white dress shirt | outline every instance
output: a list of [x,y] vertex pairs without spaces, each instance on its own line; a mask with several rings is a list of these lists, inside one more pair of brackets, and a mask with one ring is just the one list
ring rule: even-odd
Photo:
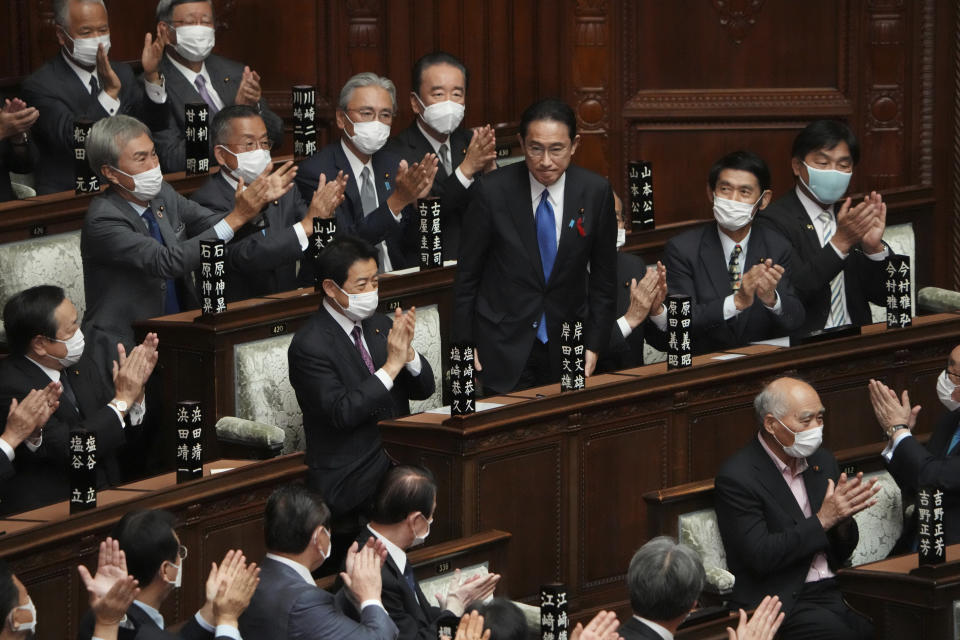
[[[358,192],[362,193],[362,185],[361,174],[364,167],[368,168],[369,174],[374,187],[373,195],[376,203],[376,207],[380,206],[376,185],[377,178],[372,163],[372,158],[365,163],[360,160],[346,144],[341,138],[341,146],[346,156],[357,185]],[[381,241],[377,246],[380,256],[380,260],[381,272],[388,272],[393,270],[385,241]],[[402,222],[402,212],[393,212],[391,209],[391,213],[398,224]]]
[[387,550],[388,554],[397,566],[402,575],[406,569],[407,559],[405,551],[381,534],[368,524],[367,529],[379,540],[383,542]]
[[[355,323],[334,307],[326,296],[323,302],[324,307],[345,332],[353,345],[354,339],[352,333],[355,326],[361,326],[360,338],[365,348],[369,354],[370,350],[365,337],[362,331],[362,326],[360,322]],[[422,364],[419,353],[414,350],[414,358],[406,363],[405,367],[414,377],[419,376],[422,369]],[[391,391],[394,385],[394,381],[382,366],[374,374],[383,384],[387,391]]]
[[[455,161],[453,155],[453,150],[450,142],[451,138],[448,134],[446,141],[442,143],[433,138],[423,127],[418,117],[416,122],[419,129],[439,158],[441,158],[440,149],[441,145],[446,143],[450,159],[452,165]],[[467,177],[462,171],[458,163],[454,172],[460,182],[465,188],[469,188],[474,181],[473,177]]]
[[548,200],[552,206],[554,213],[556,233],[556,243],[559,245],[563,220],[564,192],[566,173],[564,172],[556,182],[548,187],[546,187],[537,180],[532,173],[529,174],[531,187],[532,212],[535,220],[536,218],[536,212],[541,200],[544,189],[548,190]]
[[[723,232],[718,225],[717,230],[721,245],[724,258],[724,271],[729,273],[729,261],[736,245],[739,244],[741,248],[740,263],[741,275],[745,275],[751,266],[746,264],[749,240],[752,233],[752,228],[742,240],[736,242]],[[735,294],[730,294],[724,299],[723,310],[724,320],[728,320],[740,314],[742,310],[736,308],[734,298]],[[782,306],[779,293],[775,291],[776,300],[773,307],[768,307],[764,304],[767,309],[778,316],[782,314]]]
[[199,73],[193,71],[180,63],[171,56],[167,55],[167,58],[180,73],[184,76],[191,86],[195,86],[196,78],[199,74],[205,78],[205,85],[208,93],[215,104],[218,110],[222,110],[225,106],[223,101],[217,91],[204,63],[201,64],[201,69]]
[[661,625],[653,621],[649,620],[635,614],[633,617],[651,629],[664,640],[673,640],[674,636],[670,631]]
[[[292,227],[296,235],[302,251],[305,251],[308,247],[308,239],[302,225],[298,222],[293,224]],[[236,191],[238,185],[238,181],[233,179],[227,168],[222,166],[219,174],[234,191]],[[266,230],[264,229],[260,231],[262,235],[266,236]],[[246,184],[243,189],[246,190],[247,186]]]
[[[85,87],[89,88],[91,77],[96,77],[100,91],[96,98],[110,116],[116,115],[120,111],[121,101],[112,97],[103,90],[103,84],[98,75],[79,66],[65,53],[60,53],[70,68],[74,71]],[[161,84],[157,85],[144,80],[145,91],[150,100],[158,105],[166,102],[166,93],[162,79]]]

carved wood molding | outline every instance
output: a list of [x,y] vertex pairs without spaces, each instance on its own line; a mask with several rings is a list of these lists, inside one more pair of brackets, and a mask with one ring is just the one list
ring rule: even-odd
[[741,44],[753,26],[766,0],[713,0],[712,4],[719,15],[721,25],[728,33],[735,44]]
[[934,109],[935,23],[936,4],[934,0],[926,0],[922,12],[920,32],[921,36],[920,49],[920,129],[918,133],[920,146],[919,173],[920,184],[930,187],[933,183],[934,144]]
[[608,41],[606,12],[607,8],[605,0],[578,0],[574,11],[575,19],[575,46],[596,47],[606,46]]
[[[960,38],[954,38],[954,58],[953,62],[954,72],[953,144],[952,191],[952,252],[951,257],[952,277],[952,283],[954,290],[960,288],[960,217],[956,216],[960,209]],[[960,0],[956,0],[954,4],[955,21],[956,21],[954,33],[960,33]]]
[[627,120],[665,118],[675,120],[693,118],[727,119],[732,118],[803,118],[823,116],[849,116],[853,111],[853,103],[841,90],[797,89],[736,89],[700,90],[641,90],[632,95],[625,104],[622,113]]
[[378,0],[350,0],[345,4],[348,17],[348,48],[377,48],[380,37],[379,23],[380,19],[379,4]]

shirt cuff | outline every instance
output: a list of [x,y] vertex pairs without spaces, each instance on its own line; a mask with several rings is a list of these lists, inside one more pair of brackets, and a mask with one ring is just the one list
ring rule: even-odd
[[102,89],[98,95],[98,100],[103,107],[110,116],[118,115],[122,103],[105,92]]
[[214,632],[214,637],[217,638],[226,637],[235,640],[241,640],[239,629],[231,625],[217,625]]
[[835,252],[841,259],[845,259],[848,257],[849,253],[845,253],[838,249],[833,243],[828,241],[828,244],[832,247]]
[[890,252],[888,247],[884,246],[883,251],[871,254],[865,254],[871,260],[877,261],[881,261],[887,258]]
[[213,632],[215,629],[214,625],[205,620],[198,610],[194,617],[196,622],[207,632]]
[[167,98],[165,90],[165,82],[161,75],[161,84],[157,85],[145,80],[144,79],[145,90],[148,97],[151,101],[157,104],[164,104]]
[[381,368],[376,371],[374,375],[382,382],[387,391],[391,391],[394,385],[394,381],[390,377],[388,373],[382,368]]
[[764,305],[767,309],[775,315],[780,316],[783,312],[781,299],[778,292],[775,292],[776,298],[775,303],[773,307],[767,307]]
[[624,339],[629,337],[633,331],[626,319],[624,315],[617,319],[617,324]]
[[724,299],[723,308],[723,316],[724,320],[728,320],[739,315],[740,311],[736,306],[734,299],[734,294],[730,294]]
[[121,428],[125,428],[126,425],[123,414],[121,412],[116,406],[112,404],[107,404],[114,412],[118,418],[120,422]]
[[304,230],[303,225],[299,223],[295,223],[293,226],[294,231],[297,237],[301,250],[301,251],[305,251],[308,247],[308,239]]
[[12,446],[0,437],[0,452],[1,450],[12,463],[15,457],[15,450]]
[[214,226],[214,230],[218,238],[226,243],[231,241],[234,236],[234,231],[226,221],[226,218],[222,219]]
[[405,367],[408,372],[414,377],[419,376],[422,369],[422,362],[419,353],[415,351],[415,355],[413,359],[405,363]]
[[455,169],[455,174],[459,181],[465,188],[469,188],[475,180],[473,178],[469,178],[464,174],[459,166]]
[[665,307],[661,303],[661,310],[658,314],[654,315],[649,315],[648,317],[659,330],[663,331],[667,331],[667,315]]
[[131,425],[136,426],[142,423],[145,413],[145,398],[142,402],[133,404],[128,411],[128,415]]
[[911,436],[911,433],[908,431],[895,438],[890,440],[881,454],[887,462],[890,462],[897,447],[904,438]]
[[362,602],[359,608],[361,612],[364,609],[369,606],[375,606],[379,607],[385,611],[386,611],[381,601],[374,599],[370,599]]
[[24,444],[30,452],[36,452],[42,445],[43,438],[42,433],[36,438],[28,438],[24,440]]

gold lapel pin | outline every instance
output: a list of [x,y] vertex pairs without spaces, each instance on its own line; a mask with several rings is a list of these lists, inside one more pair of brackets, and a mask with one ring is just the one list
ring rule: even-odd
[[807,224],[806,227],[808,230],[815,231],[815,227],[811,224]]

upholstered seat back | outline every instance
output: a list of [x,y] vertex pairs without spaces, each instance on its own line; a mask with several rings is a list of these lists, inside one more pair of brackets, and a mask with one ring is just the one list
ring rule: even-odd
[[[80,231],[76,231],[0,244],[0,310],[14,294],[27,288],[45,284],[56,285],[63,288],[67,296],[77,307],[78,315],[82,320],[85,304],[82,263],[80,252]],[[0,322],[0,341],[6,337]]]

